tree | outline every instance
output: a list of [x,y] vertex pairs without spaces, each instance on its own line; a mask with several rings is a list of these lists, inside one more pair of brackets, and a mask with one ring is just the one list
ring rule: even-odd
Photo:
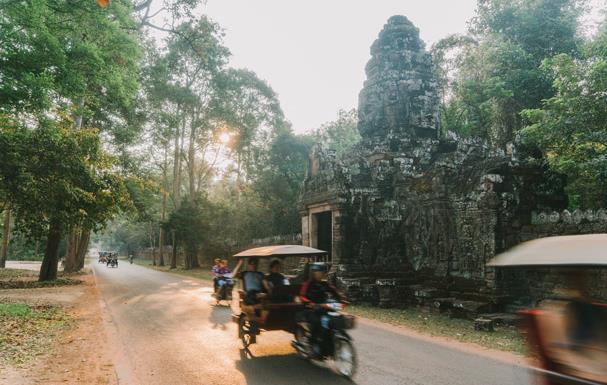
[[71,226],[78,224],[96,229],[113,216],[126,202],[121,182],[117,175],[111,170],[112,164],[101,149],[101,145],[97,132],[93,130],[71,131],[69,121],[60,126],[52,121],[43,121],[41,126],[34,130],[16,125],[2,128],[0,132],[0,152],[6,155],[0,167],[0,187],[4,196],[9,199],[16,214],[16,225],[32,238],[40,238],[46,235],[46,248],[39,279],[42,281],[55,279],[57,273],[58,249],[62,236]]
[[579,58],[564,54],[545,60],[542,67],[554,80],[555,95],[544,102],[540,108],[525,110],[524,116],[529,124],[521,131],[522,140],[539,146],[554,169],[567,175],[568,179],[567,189],[572,207],[593,208],[605,207],[607,203],[607,123],[607,100],[605,96],[607,89],[607,29],[603,29],[597,38],[586,46],[583,57]]
[[357,127],[358,120],[357,109],[353,109],[349,110],[338,110],[338,117],[335,121],[327,122],[314,132],[314,135],[317,141],[324,144],[328,148],[335,150],[338,155],[344,154],[360,141],[361,137]]
[[[135,99],[138,89],[138,63],[140,56],[138,37],[128,1],[117,0],[108,9],[101,9],[84,0],[66,2],[35,1],[31,2],[9,2],[3,7],[0,22],[0,50],[3,54],[0,72],[0,112],[21,126],[37,131],[40,126],[67,128],[78,130],[93,127],[117,147],[133,140],[136,134],[140,117],[136,107]],[[67,270],[76,270],[82,267],[92,226],[84,223],[73,223],[68,235]]]
[[[575,0],[481,0],[478,4],[475,18],[471,22],[469,35],[462,37],[450,37],[435,46],[439,77],[442,81],[443,94],[449,97],[443,108],[443,125],[463,135],[481,136],[489,139],[494,146],[503,148],[507,143],[513,141],[516,133],[522,126],[520,111],[529,108],[536,108],[541,105],[541,101],[553,95],[552,81],[548,74],[540,69],[541,62],[545,59],[561,53],[576,55],[581,41],[577,33],[578,22],[583,2]],[[445,86],[445,74],[451,74],[452,80]],[[454,63],[458,64],[455,70],[448,66]]]
[[0,268],[6,268],[6,263],[8,251],[10,233],[11,213],[10,208],[6,208],[4,211],[3,227],[2,238],[2,243],[0,249]]
[[209,211],[204,209],[209,203],[205,198],[201,197],[194,202],[186,198],[178,209],[172,212],[164,226],[173,231],[174,231],[180,242],[184,244],[185,254],[184,265],[185,269],[190,269],[198,266],[198,260],[199,248],[208,236],[208,227],[209,219],[206,215]]
[[[252,183],[251,188],[257,195],[264,212],[264,216],[270,220],[269,226],[265,229],[265,233],[256,235],[256,237],[263,237],[272,235],[296,233],[300,231],[301,221],[298,206],[299,195],[308,165],[309,153],[314,141],[310,136],[297,136],[290,132],[286,132],[278,135],[272,142],[266,158],[256,175],[256,179]],[[255,226],[254,222],[250,225]]]
[[271,141],[273,136],[289,129],[276,94],[268,84],[251,71],[242,69],[229,69],[220,73],[217,78],[218,90],[216,97],[212,102],[212,122],[217,126],[235,134],[231,148],[236,157],[237,182],[241,185],[246,174],[252,171],[253,163],[257,154],[266,150],[267,143]]

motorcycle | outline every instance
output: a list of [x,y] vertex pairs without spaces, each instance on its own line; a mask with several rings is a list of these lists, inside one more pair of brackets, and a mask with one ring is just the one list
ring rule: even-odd
[[110,258],[107,263],[107,267],[113,267],[117,268],[118,266],[118,261],[117,257],[110,257]]
[[338,373],[345,377],[350,378],[354,376],[357,366],[356,353],[353,344],[352,339],[346,330],[354,328],[354,317],[343,313],[343,304],[336,301],[329,301],[328,303],[321,305],[326,311],[321,316],[320,322],[323,330],[321,340],[315,342],[312,333],[312,326],[306,318],[304,314],[300,314],[295,333],[295,340],[291,343],[296,350],[298,355],[307,360],[333,360],[336,369]]
[[230,302],[232,301],[232,295],[234,284],[232,279],[228,276],[222,276],[217,278],[217,282],[214,294],[214,296],[218,304],[223,300]]

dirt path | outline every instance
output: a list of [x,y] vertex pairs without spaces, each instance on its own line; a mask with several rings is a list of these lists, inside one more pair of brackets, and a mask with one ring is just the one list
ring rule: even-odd
[[0,368],[0,384],[21,385],[39,384],[46,385],[69,384],[114,385],[118,383],[112,360],[111,351],[108,342],[100,308],[99,294],[91,274],[78,277],[84,281],[83,285],[35,289],[24,289],[4,290],[0,291],[0,301],[23,302],[31,304],[57,304],[62,305],[74,320],[72,327],[59,336],[57,345],[51,351],[25,367],[19,368]]

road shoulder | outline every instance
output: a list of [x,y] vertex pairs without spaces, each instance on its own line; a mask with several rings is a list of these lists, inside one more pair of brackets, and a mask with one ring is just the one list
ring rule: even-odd
[[7,366],[1,369],[0,382],[14,385],[31,384],[55,385],[60,383],[71,384],[117,385],[116,375],[106,336],[99,300],[99,294],[91,273],[77,277],[84,282],[79,285],[34,289],[13,289],[0,291],[0,301],[60,306],[71,319],[70,326],[61,332],[43,354],[23,365]]

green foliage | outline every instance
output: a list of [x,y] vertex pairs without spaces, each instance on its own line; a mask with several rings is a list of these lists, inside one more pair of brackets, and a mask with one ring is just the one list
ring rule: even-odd
[[48,121],[35,130],[17,126],[0,127],[0,152],[5,155],[4,160],[0,165],[0,188],[13,206],[19,228],[28,235],[39,238],[44,235],[51,222],[55,222],[64,230],[73,225],[80,224],[90,228],[98,228],[127,203],[120,178],[113,172],[111,163],[102,150],[100,140],[95,130],[82,130],[74,131],[58,126],[53,121]]
[[[63,234],[69,229],[80,227],[82,234],[99,228],[129,203],[121,179],[114,168],[115,160],[102,151],[101,138],[121,149],[136,138],[141,122],[141,111],[136,109],[139,87],[140,41],[129,0],[114,0],[111,6],[103,9],[86,0],[33,1],[5,1],[0,11],[0,149],[6,156],[0,167],[0,196],[15,212],[17,229],[22,236],[39,239],[46,235],[48,240],[40,279],[53,279],[56,274],[57,249]],[[23,252],[33,249],[24,247]]]
[[197,256],[200,247],[209,237],[208,231],[209,225],[210,202],[204,197],[198,197],[196,201],[184,200],[178,209],[172,212],[164,226],[169,230],[175,231],[178,241],[183,244],[187,255],[192,256]]
[[25,304],[15,304],[7,303],[9,304],[0,303],[0,317],[4,316],[21,317],[30,315],[32,311],[31,307]]
[[321,143],[326,147],[335,150],[338,155],[346,153],[356,144],[361,140],[361,137],[357,127],[358,117],[356,109],[349,110],[338,110],[338,118],[334,121],[328,122],[324,124],[313,133],[317,142]]
[[[306,136],[297,136],[290,132],[285,132],[277,136],[271,143],[267,156],[259,164],[255,179],[251,186],[252,192],[257,196],[264,211],[260,218],[265,218],[269,221],[268,226],[262,229],[264,233],[256,234],[256,238],[279,234],[288,234],[300,232],[301,221],[298,209],[298,202],[301,186],[307,169],[309,153],[313,143],[313,138]],[[253,220],[259,221],[258,217]]]
[[138,62],[141,56],[136,34],[132,31],[135,25],[129,14],[129,1],[115,0],[108,9],[102,9],[85,0],[58,1],[34,0],[25,2],[17,1],[7,1],[0,11],[0,80],[0,113],[18,116],[39,112],[58,107],[76,116],[83,116],[85,126],[93,126],[110,132],[119,143],[132,137],[131,126],[135,117],[132,112],[138,87]]
[[212,102],[212,113],[211,117],[219,127],[235,133],[236,137],[232,147],[238,158],[239,166],[243,166],[245,172],[251,172],[252,163],[256,152],[263,151],[265,146],[265,141],[270,137],[286,129],[288,125],[285,119],[276,94],[266,82],[258,78],[256,74],[248,70],[238,69],[229,69],[219,74],[217,78],[217,96]]
[[572,207],[595,208],[607,206],[607,123],[607,101],[605,97],[607,86],[607,32],[603,32],[597,39],[588,46],[582,59],[578,59],[566,54],[559,55],[545,61],[542,68],[554,78],[555,96],[546,100],[541,108],[525,110],[523,114],[528,123],[521,135],[524,141],[538,145],[554,169],[568,176],[568,191]]
[[520,112],[525,109],[540,107],[542,99],[550,98],[554,93],[550,74],[541,70],[540,65],[544,59],[562,53],[577,55],[581,40],[576,32],[583,2],[575,0],[484,0],[479,2],[476,17],[471,21],[469,36],[451,36],[438,43],[434,48],[438,77],[443,94],[442,123],[446,130],[451,130],[465,136],[479,136],[489,139],[495,147],[501,147],[514,139],[516,133],[522,126]]

